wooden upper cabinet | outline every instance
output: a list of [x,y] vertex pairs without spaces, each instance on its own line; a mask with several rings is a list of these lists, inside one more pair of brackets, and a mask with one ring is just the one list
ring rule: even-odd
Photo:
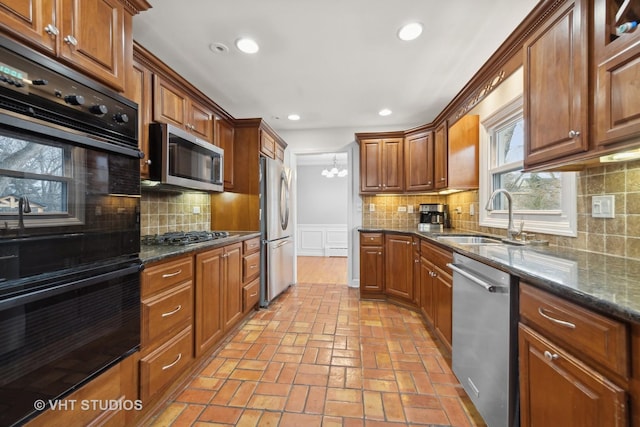
[[400,192],[404,191],[403,175],[404,168],[403,165],[403,138],[384,138],[380,139],[364,139],[360,140],[360,177],[361,193],[367,193]]
[[630,142],[637,142],[640,132],[640,31],[637,30],[617,35],[615,31],[616,26],[631,21],[637,21],[640,17],[640,3],[632,1],[617,23],[615,18],[622,2],[614,0],[596,0],[594,6],[594,46],[596,61],[595,143],[603,149],[608,150]]
[[404,147],[405,191],[417,191],[432,190],[434,187],[434,182],[433,167],[434,163],[433,152],[433,136],[431,132],[405,137]]
[[124,6],[117,0],[62,0],[62,22],[60,35],[61,39],[60,56],[81,67],[91,75],[94,75],[119,91],[124,91],[124,74],[125,70],[124,45]]
[[33,47],[60,59],[91,77],[104,83],[118,91],[123,92],[125,87],[125,69],[128,63],[125,59],[125,45],[132,43],[131,15],[119,0],[36,0],[28,1],[8,0],[0,4],[0,24],[4,26],[17,38],[27,42]]
[[445,122],[436,128],[434,135],[434,185],[435,189],[442,189],[447,187],[448,183],[448,143],[447,138],[448,134],[447,129],[447,123]]
[[589,27],[588,22],[589,0],[574,0],[566,3],[539,29],[532,34],[524,43],[524,89],[525,151],[524,168],[556,162],[564,157],[587,151],[589,147],[588,132],[589,93],[588,72]]
[[188,116],[188,121],[187,126],[191,132],[200,138],[213,143],[214,139],[213,118],[213,111],[206,106],[193,100],[190,100],[187,108]]
[[149,125],[152,120],[152,114],[151,110],[152,100],[152,72],[140,63],[134,60],[133,65],[133,71],[131,75],[130,84],[127,90],[127,96],[132,100],[138,104],[138,129],[139,141],[138,146],[144,156],[141,160],[141,164],[140,168],[141,178],[149,178]]
[[260,130],[260,150],[263,155],[270,158],[275,158],[276,145],[276,141],[270,134],[263,130]]
[[479,115],[466,115],[461,118],[449,128],[448,139],[447,161],[449,170],[447,174],[447,187],[454,189],[476,189],[479,185]]
[[214,117],[214,140],[215,144],[224,150],[224,190],[230,190],[234,188],[234,166],[235,152],[234,135],[235,133],[233,125],[228,121],[219,117]]
[[57,50],[57,41],[56,32],[59,33],[59,24],[56,19],[56,4],[55,0],[35,0],[31,1],[17,0],[3,0],[0,4],[0,25],[9,29],[17,33],[16,35],[43,49],[49,53],[56,54]]

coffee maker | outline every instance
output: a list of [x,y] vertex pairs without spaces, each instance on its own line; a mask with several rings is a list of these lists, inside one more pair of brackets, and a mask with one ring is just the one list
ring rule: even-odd
[[420,221],[417,228],[421,231],[443,231],[444,228],[449,228],[450,226],[449,220],[448,205],[431,203],[429,204],[419,204]]

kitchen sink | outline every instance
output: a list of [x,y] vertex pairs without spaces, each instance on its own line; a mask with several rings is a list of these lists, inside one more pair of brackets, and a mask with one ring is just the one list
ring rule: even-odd
[[435,238],[438,240],[447,243],[462,245],[501,245],[505,244],[501,239],[494,238],[483,236],[457,235],[448,235],[444,236],[439,236]]

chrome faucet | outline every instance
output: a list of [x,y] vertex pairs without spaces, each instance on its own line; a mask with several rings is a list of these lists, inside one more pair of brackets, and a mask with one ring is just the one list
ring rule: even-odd
[[493,211],[493,202],[496,195],[500,193],[504,194],[507,200],[508,204],[508,217],[507,236],[507,240],[514,241],[515,237],[519,236],[522,232],[524,221],[521,222],[519,229],[515,228],[513,218],[512,196],[507,190],[503,189],[496,189],[491,195],[484,209],[488,211]]
[[19,220],[18,224],[19,232],[23,232],[25,229],[23,215],[25,213],[30,213],[31,211],[30,204],[28,199],[26,196],[22,196],[19,198],[18,207],[18,212]]

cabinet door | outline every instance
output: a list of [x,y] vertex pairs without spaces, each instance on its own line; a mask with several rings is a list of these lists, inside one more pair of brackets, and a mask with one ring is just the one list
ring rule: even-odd
[[361,246],[360,255],[360,261],[361,265],[360,270],[360,288],[361,292],[381,293],[384,289],[383,284],[383,251],[381,246]]
[[589,32],[587,17],[588,9],[586,0],[568,1],[549,21],[549,25],[535,32],[524,44],[524,115],[526,124],[525,129],[525,167],[556,160],[565,156],[586,151],[588,147],[588,64]]
[[124,42],[125,38],[124,7],[118,0],[62,0],[62,23],[59,36],[61,45],[59,55],[80,67],[93,77],[102,81],[120,92],[124,91],[124,71],[125,63]]
[[222,302],[223,248],[212,250],[196,255],[195,310],[195,352],[197,357],[213,345],[223,335],[222,310]]
[[455,189],[473,189],[478,188],[479,184],[479,115],[465,115],[449,128],[448,134],[447,163],[449,163],[455,168],[455,172],[447,176],[447,187]]
[[418,191],[431,190],[434,188],[433,179],[433,168],[434,164],[433,151],[433,138],[431,132],[406,138],[404,145],[404,149],[405,157],[404,161],[405,181],[405,191]]
[[383,139],[382,146],[382,186],[384,192],[402,192],[404,188],[403,181],[404,172],[403,163],[403,138]]
[[442,189],[448,187],[448,151],[447,140],[448,134],[446,121],[436,129],[434,137],[434,185],[436,189]]
[[413,249],[411,244],[412,240],[411,236],[389,234],[385,236],[385,286],[387,294],[405,299],[413,302]]
[[192,100],[191,100],[188,105],[189,120],[186,126],[194,135],[211,143],[214,141],[213,124],[212,117],[213,119],[213,112],[205,106]]
[[627,426],[626,396],[624,391],[574,357],[568,354],[525,325],[519,324],[519,347],[521,414],[521,427],[555,426],[574,427]]
[[224,190],[230,190],[234,188],[234,159],[235,155],[234,134],[234,128],[231,123],[221,118],[216,117],[214,120],[214,143],[224,150]]
[[188,100],[185,93],[170,82],[155,74],[153,77],[154,86],[153,97],[153,120],[157,122],[168,123],[184,128],[187,122],[187,116]]
[[224,298],[222,311],[224,315],[224,329],[225,331],[234,326],[241,317],[243,313],[242,296],[243,287],[242,286],[242,264],[241,243],[226,246],[224,252],[224,271],[223,292]]
[[127,96],[132,100],[138,104],[138,139],[139,137],[138,147],[144,156],[141,160],[140,170],[141,178],[149,178],[149,143],[148,134],[151,121],[152,91],[152,72],[138,62],[134,61],[133,66],[133,70],[130,81],[131,85],[127,89]]
[[55,0],[36,0],[32,1],[16,0],[3,0],[0,4],[0,25],[4,26],[15,32],[17,36],[26,39],[37,47],[42,48],[50,53],[56,53],[56,47],[57,41],[56,32],[59,32],[59,24],[56,19],[55,6]]
[[433,286],[435,293],[435,305],[434,309],[435,313],[435,328],[437,333],[447,346],[451,349],[452,337],[452,278],[442,270],[436,267],[433,272]]
[[377,193],[382,191],[382,140],[376,139],[370,140],[362,140],[360,143],[360,189],[362,193]]
[[434,304],[435,293],[433,281],[433,264],[428,261],[423,255],[420,264],[420,306],[422,313],[426,316],[428,321],[434,326],[435,321],[435,302]]
[[271,158],[275,158],[276,143],[274,138],[265,131],[261,131],[260,142],[260,149],[261,153],[267,157]]

